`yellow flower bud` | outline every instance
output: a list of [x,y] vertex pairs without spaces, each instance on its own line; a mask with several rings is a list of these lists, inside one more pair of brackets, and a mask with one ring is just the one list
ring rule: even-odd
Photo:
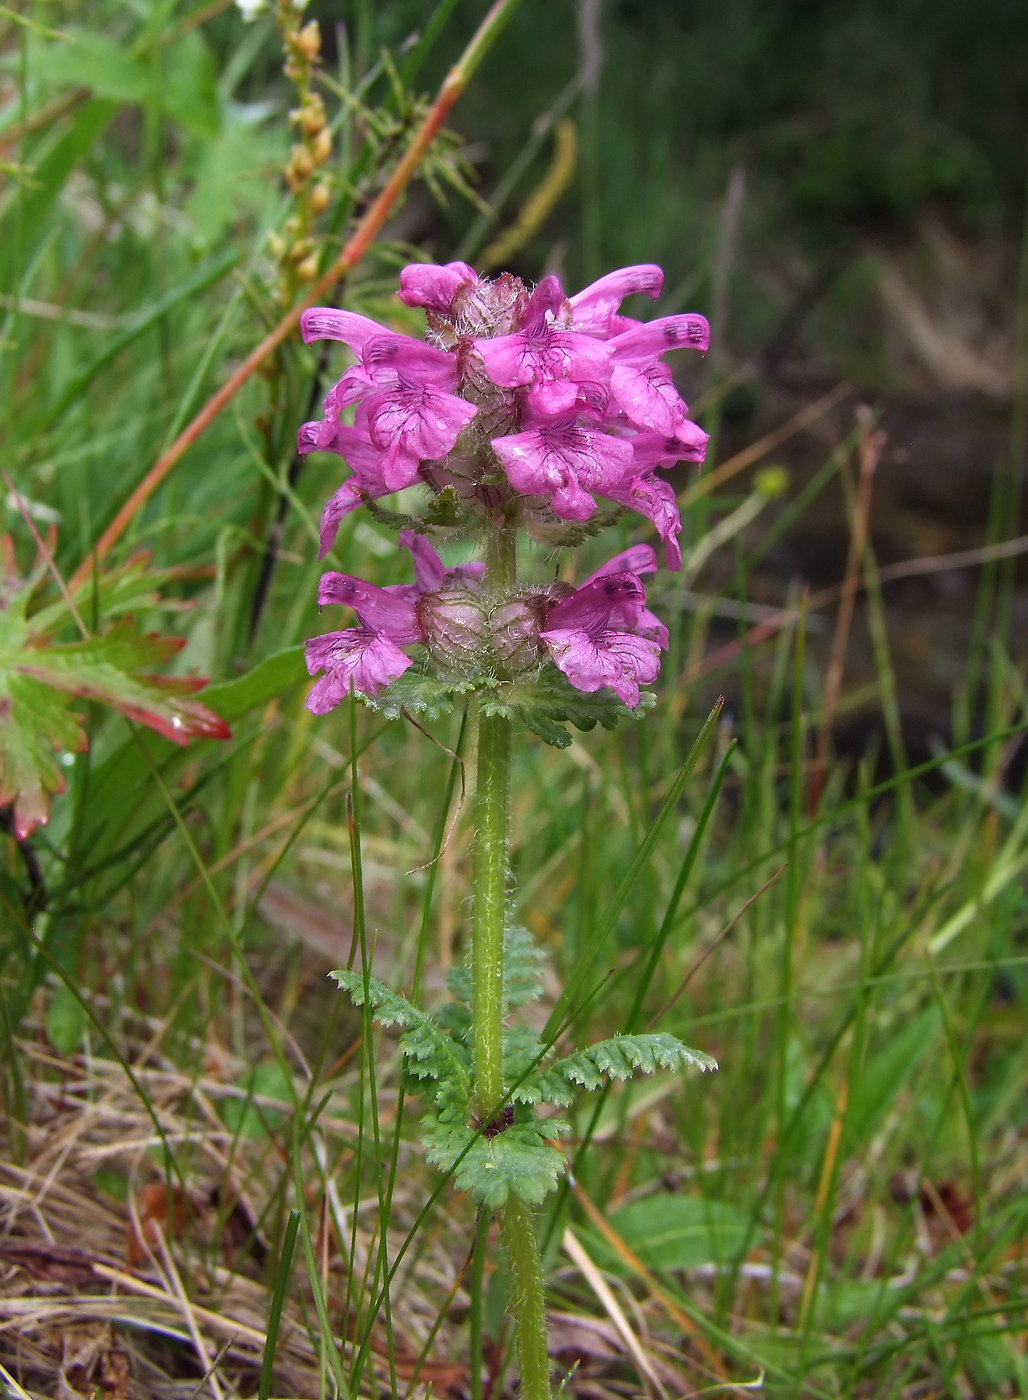
[[298,116],[302,129],[307,136],[316,136],[326,127],[326,116],[323,102],[319,94],[312,94]]
[[324,180],[313,187],[309,196],[309,202],[311,211],[314,216],[318,216],[327,209],[331,201],[331,188]]
[[331,132],[326,127],[312,140],[310,151],[315,165],[323,164],[331,155],[332,147]]
[[320,29],[317,20],[312,20],[301,29],[296,41],[298,49],[307,60],[314,60],[320,52],[321,44]]
[[318,273],[318,259],[316,254],[312,254],[296,266],[296,274],[299,281],[303,283],[308,283],[314,280]]

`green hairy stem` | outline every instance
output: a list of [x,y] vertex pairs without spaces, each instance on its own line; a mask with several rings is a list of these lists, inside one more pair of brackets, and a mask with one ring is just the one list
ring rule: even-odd
[[503,948],[508,867],[511,722],[507,717],[478,715],[478,751],[474,808],[475,826],[473,873],[473,986],[475,1103],[480,1118],[493,1115],[504,1095],[502,1059],[503,1003],[502,996]]
[[[473,933],[474,1098],[480,1121],[490,1123],[506,1091],[503,1076],[503,967],[509,858],[510,786],[512,720],[479,713],[477,728],[477,762],[474,806]],[[509,1261],[512,1286],[512,1309],[523,1400],[550,1400],[550,1390],[543,1275],[531,1208],[511,1194],[500,1212],[503,1239]],[[515,540],[511,532],[501,532],[491,538],[487,550],[485,583],[487,591],[498,597],[513,587],[516,574]]]
[[512,1307],[520,1375],[520,1400],[550,1400],[551,1394],[543,1275],[533,1212],[527,1204],[511,1195],[501,1211],[503,1238],[510,1268]]

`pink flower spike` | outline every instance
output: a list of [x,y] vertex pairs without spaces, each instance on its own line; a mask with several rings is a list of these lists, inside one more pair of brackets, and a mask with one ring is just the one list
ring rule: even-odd
[[400,271],[400,290],[397,294],[400,300],[410,307],[422,307],[428,311],[444,316],[451,312],[454,297],[461,287],[475,283],[478,279],[475,270],[464,262],[453,262],[442,266],[431,264],[411,264]]
[[308,672],[313,676],[323,669],[325,674],[311,689],[305,705],[312,714],[320,715],[329,712],[353,691],[376,695],[406,671],[413,663],[389,637],[370,628],[362,627],[321,635],[309,640],[304,648]]
[[621,479],[632,464],[632,444],[628,441],[563,420],[491,441],[514,489],[525,495],[550,495],[553,512],[561,519],[583,521],[590,518],[597,505],[590,491],[605,493]]
[[332,571],[323,574],[319,584],[318,605],[337,604],[352,607],[363,626],[383,634],[399,645],[409,645],[422,639],[412,600],[402,595],[411,591],[407,586],[396,590],[381,588],[351,576]]
[[691,348],[705,353],[709,345],[709,322],[697,313],[655,319],[620,334],[607,342],[616,363],[632,363],[640,365],[659,357],[667,351],[678,348]]
[[658,266],[645,264],[626,267],[609,273],[570,298],[570,302],[573,312],[572,329],[606,339],[628,328],[627,318],[618,317],[617,313],[623,299],[631,294],[642,293],[653,299],[659,296],[664,280],[663,270]]

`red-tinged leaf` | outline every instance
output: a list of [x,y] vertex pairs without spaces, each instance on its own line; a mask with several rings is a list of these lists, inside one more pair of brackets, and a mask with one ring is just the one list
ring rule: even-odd
[[79,717],[67,709],[69,698],[27,675],[9,675],[0,691],[0,805],[14,804],[14,834],[22,840],[47,819],[50,797],[65,790],[64,774],[55,754],[56,750],[83,751],[88,743]]
[[[122,618],[106,631],[77,642],[53,644],[48,634],[69,625],[72,616],[66,603],[54,604],[26,617],[30,596],[40,580],[39,570],[20,580],[14,568],[13,551],[0,539],[0,806],[13,806],[13,832],[22,840],[48,818],[50,797],[64,791],[64,775],[57,753],[82,751],[88,744],[81,717],[69,708],[73,697],[98,701],[184,745],[192,738],[229,738],[231,730],[222,718],[193,697],[207,683],[200,678],[155,676],[150,668],[164,664],[184,646],[182,639],[137,633],[131,618]],[[156,598],[152,587],[159,575],[145,576],[145,560],[137,559],[96,581],[95,598],[117,613],[132,601],[145,605]]]
[[124,619],[105,633],[76,643],[25,649],[15,664],[17,671],[73,696],[99,701],[144,724],[177,743],[185,744],[192,738],[229,738],[230,730],[220,716],[190,697],[207,683],[201,679],[189,677],[157,677],[144,668],[166,661],[184,646],[182,639],[135,633],[130,619]]

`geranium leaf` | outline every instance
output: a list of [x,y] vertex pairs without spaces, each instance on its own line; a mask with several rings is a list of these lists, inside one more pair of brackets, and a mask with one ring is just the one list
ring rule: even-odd
[[[74,698],[98,701],[184,745],[194,737],[227,738],[231,733],[224,720],[193,697],[206,682],[192,677],[161,677],[150,672],[182,649],[181,639],[139,633],[130,617],[123,618],[106,630],[75,642],[54,642],[51,635],[67,625],[73,612],[65,600],[28,614],[30,599],[43,575],[38,566],[24,579],[16,574],[10,540],[0,540],[0,806],[13,806],[13,829],[19,840],[47,821],[50,797],[64,790],[65,782],[58,752],[84,751],[87,739],[81,716],[69,707]],[[144,605],[157,601],[154,586],[160,575],[145,576],[145,559],[138,559],[96,580],[95,601],[118,612],[131,600]]]
[[198,678],[155,676],[146,668],[166,661],[184,645],[180,639],[137,633],[130,619],[122,619],[108,631],[79,642],[52,646],[36,645],[25,647],[16,659],[7,659],[11,669],[73,696],[99,701],[183,745],[193,738],[227,738],[231,734],[223,719],[198,701],[190,697],[206,683]]

